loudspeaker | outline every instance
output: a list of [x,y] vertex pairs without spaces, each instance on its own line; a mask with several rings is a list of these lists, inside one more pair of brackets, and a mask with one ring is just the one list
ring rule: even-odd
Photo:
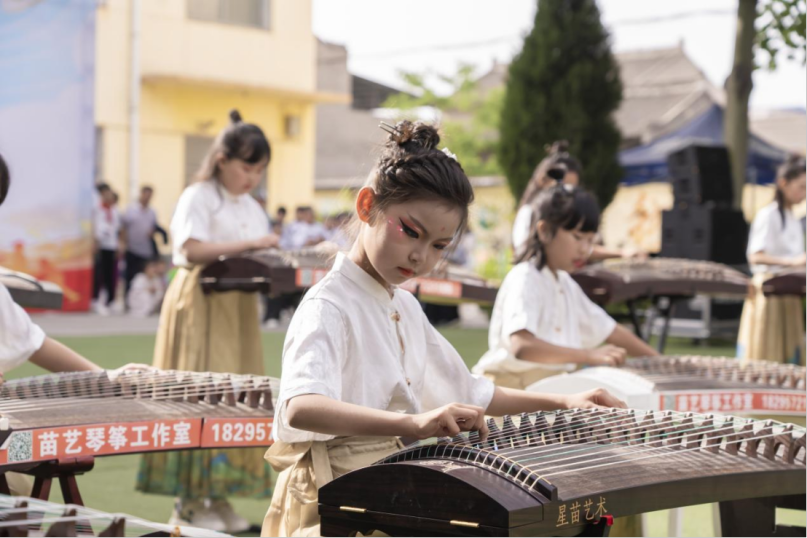
[[699,260],[712,261],[729,265],[741,265],[746,263],[746,248],[748,236],[748,225],[745,220],[742,211],[729,208],[705,206],[683,205],[668,211],[664,211],[662,217],[662,233],[661,256]]
[[723,146],[711,146],[691,145],[668,155],[667,163],[675,201],[676,205],[683,203],[692,204],[699,204],[710,202],[720,206],[728,205],[732,203],[733,190],[730,165],[727,149]]

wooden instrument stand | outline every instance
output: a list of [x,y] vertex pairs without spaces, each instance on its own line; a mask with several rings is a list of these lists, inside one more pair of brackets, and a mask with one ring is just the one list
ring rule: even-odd
[[[31,497],[45,501],[49,500],[52,482],[54,478],[58,478],[65,505],[70,504],[83,506],[84,504],[77,485],[76,476],[83,474],[93,469],[94,465],[94,457],[90,456],[62,459],[43,463],[19,472],[35,477]],[[6,477],[4,472],[0,477],[0,494],[10,495],[10,491]]]

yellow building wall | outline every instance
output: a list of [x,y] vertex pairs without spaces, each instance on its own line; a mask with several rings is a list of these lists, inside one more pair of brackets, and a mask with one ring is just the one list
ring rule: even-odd
[[[323,97],[315,92],[316,42],[311,30],[311,0],[271,0],[270,30],[188,20],[185,0],[141,0],[141,75],[139,183],[155,187],[154,206],[161,224],[168,225],[178,198],[185,186],[185,136],[214,137],[229,123],[229,110],[237,107],[246,121],[260,125],[272,146],[272,159],[268,169],[268,208],[272,211],[279,206],[311,205],[314,201],[315,103]],[[130,2],[111,0],[98,6],[96,24],[96,75],[95,94],[96,124],[103,133],[99,147],[103,151],[101,175],[121,196],[120,207],[125,208],[131,200],[129,189],[129,116]],[[299,116],[301,125],[300,134],[292,139],[285,137],[285,115]],[[347,100],[348,96],[329,97]]]

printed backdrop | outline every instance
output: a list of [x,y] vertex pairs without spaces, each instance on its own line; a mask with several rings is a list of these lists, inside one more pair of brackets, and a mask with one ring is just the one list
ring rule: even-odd
[[54,282],[64,289],[64,310],[87,310],[91,293],[92,271],[90,226],[93,201],[94,155],[94,68],[95,0],[0,0],[0,151],[10,167],[12,183],[8,198],[0,209],[0,266],[34,275],[38,278]]

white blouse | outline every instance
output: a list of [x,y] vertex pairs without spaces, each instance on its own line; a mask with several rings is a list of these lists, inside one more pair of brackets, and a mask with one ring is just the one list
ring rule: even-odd
[[[759,252],[763,252],[771,256],[787,258],[797,257],[805,252],[805,233],[802,222],[793,215],[792,211],[786,210],[783,224],[781,215],[778,210],[778,204],[774,202],[760,209],[753,221],[749,234],[747,250],[747,257]],[[778,270],[782,267],[755,264],[750,266],[753,273],[760,273]]]
[[269,220],[263,208],[248,194],[233,196],[214,180],[209,180],[190,185],[181,195],[174,213],[170,227],[173,243],[173,264],[186,267],[189,263],[182,252],[183,245],[190,239],[213,243],[252,240],[269,234]]
[[42,347],[46,336],[40,327],[32,322],[29,316],[19,305],[15,303],[6,287],[0,283],[0,373],[4,374],[28,360],[31,356]]
[[533,215],[532,205],[528,204],[524,204],[517,212],[513,226],[512,233],[513,253],[519,253],[526,244],[531,234],[531,223]]
[[281,382],[273,433],[274,439],[286,442],[325,441],[335,437],[296,429],[289,426],[286,416],[286,403],[296,395],[319,394],[337,400],[376,409],[413,414],[424,412],[455,401],[487,408],[493,396],[494,386],[489,380],[471,374],[455,349],[428,321],[420,305],[411,293],[397,288],[392,297],[373,277],[340,253],[331,271],[305,295],[291,322],[284,345]]
[[510,335],[525,329],[536,337],[554,345],[577,349],[591,349],[603,343],[616,327],[616,322],[603,309],[592,302],[567,272],[558,270],[556,277],[548,267],[538,270],[534,261],[525,261],[513,267],[504,280],[495,300],[489,331],[489,349],[473,369],[476,374],[495,369],[518,373],[539,367],[544,369],[573,370],[576,365],[559,363],[539,363],[518,359],[510,351]]

